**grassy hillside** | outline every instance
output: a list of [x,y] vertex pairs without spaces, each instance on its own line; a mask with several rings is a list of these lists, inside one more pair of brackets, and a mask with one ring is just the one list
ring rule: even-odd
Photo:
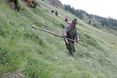
[[109,29],[107,28],[112,29],[116,31],[117,31],[117,20],[113,18],[110,17],[106,18],[108,17],[103,17],[96,15],[90,14],[83,10],[79,9],[75,9],[69,5],[64,5],[65,9],[64,7],[65,10],[70,12],[71,13],[75,15],[88,24],[92,25],[98,28],[104,28],[102,27]]
[[[110,31],[106,30],[101,30],[87,24],[80,20],[78,20],[78,25],[79,35],[81,40],[81,44],[75,44],[76,48],[76,53],[74,58],[70,57],[65,47],[65,45],[63,39],[54,36],[44,32],[35,29],[33,32],[31,25],[36,25],[54,32],[60,34],[62,34],[63,28],[62,28],[65,24],[63,20],[65,14],[72,18],[71,19],[75,17],[75,16],[69,13],[64,12],[63,10],[59,8],[55,8],[52,6],[43,1],[37,0],[40,5],[35,9],[29,8],[25,6],[21,1],[21,4],[22,8],[20,12],[17,12],[13,10],[6,4],[4,0],[1,0],[0,3],[0,77],[3,78],[3,76],[7,73],[14,73],[18,72],[22,74],[23,74],[24,78],[117,78],[117,36],[114,34],[110,33]],[[56,16],[50,12],[51,8],[59,11],[59,17]]]

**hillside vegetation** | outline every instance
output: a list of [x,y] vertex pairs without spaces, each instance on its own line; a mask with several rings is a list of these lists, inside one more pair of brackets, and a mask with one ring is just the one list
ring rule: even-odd
[[[22,8],[19,12],[13,10],[8,6],[4,0],[0,0],[0,78],[7,78],[6,74],[8,73],[12,74],[17,72],[23,75],[24,78],[117,78],[117,36],[109,31],[110,30],[103,29],[99,29],[87,24],[81,20],[77,18],[78,22],[77,26],[81,42],[79,43],[81,44],[75,44],[76,48],[76,52],[75,55],[72,61],[72,58],[68,53],[65,46],[63,39],[49,34],[44,32],[37,29],[32,29],[32,25],[35,25],[51,31],[56,33],[62,35],[63,29],[63,27],[67,25],[66,24],[63,20],[66,14],[67,15],[71,18],[71,21],[75,16],[59,8],[56,8],[50,5],[44,0],[45,1],[38,0],[36,1],[40,4],[35,8],[37,9],[28,8],[24,3],[20,2],[20,4]],[[57,10],[59,14],[59,17],[55,16],[55,14],[51,13],[51,10]],[[114,33],[117,33],[115,30]]]
[[90,14],[83,10],[79,9],[75,9],[69,5],[63,5],[66,7],[64,8],[67,12],[68,11],[75,15],[81,19],[85,22],[96,27],[101,28],[99,27],[103,28],[102,27],[109,29],[109,30],[112,29],[117,31],[117,19],[115,19],[110,17],[106,18],[108,17],[103,17],[96,15]]

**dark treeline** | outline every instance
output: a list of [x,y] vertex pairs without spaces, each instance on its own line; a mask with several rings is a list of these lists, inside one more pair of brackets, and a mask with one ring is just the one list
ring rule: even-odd
[[65,10],[70,12],[75,15],[79,18],[81,19],[87,23],[97,27],[102,26],[111,28],[115,30],[117,30],[117,20],[109,17],[110,18],[107,18],[95,15],[89,14],[83,10],[79,9],[75,9],[69,5],[64,5],[64,8]]
[[56,7],[64,8],[64,7],[60,0],[47,0],[51,3],[50,4]]
[[75,9],[69,5],[63,5],[60,0],[47,0],[51,3],[50,4],[56,7],[64,8],[65,10],[70,12],[75,15],[82,20],[87,23],[97,27],[103,26],[104,27],[111,28],[115,30],[117,30],[117,20],[109,17],[109,18],[99,16],[91,14],[89,14],[85,11],[80,9]]

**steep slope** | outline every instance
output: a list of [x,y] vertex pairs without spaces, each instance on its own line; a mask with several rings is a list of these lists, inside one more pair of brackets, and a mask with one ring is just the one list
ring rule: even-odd
[[[65,47],[63,39],[54,36],[44,32],[37,30],[32,31],[32,25],[36,25],[54,32],[58,34],[62,34],[64,22],[62,19],[67,15],[68,15],[72,20],[75,16],[69,13],[64,12],[64,10],[52,6],[43,1],[37,0],[37,1],[40,5],[41,6],[38,5],[36,9],[29,8],[26,6],[21,2],[22,8],[21,12],[17,12],[13,10],[6,4],[4,0],[1,0],[0,3],[0,77],[3,78],[2,76],[6,74],[7,73],[14,73],[18,72],[23,74],[25,78],[117,78],[117,74],[116,76],[117,70],[117,36],[113,34],[108,31],[101,30],[87,24],[80,20],[78,20],[78,25],[79,35],[81,40],[81,44],[76,44],[76,52],[75,56],[73,61],[65,48]],[[51,13],[51,10],[57,10],[59,13],[59,17],[58,17]]]
[[63,5],[65,6],[65,10],[70,12],[78,17],[85,22],[98,28],[101,28],[99,27],[103,28],[104,27],[115,30],[117,31],[117,20],[113,18],[110,17],[106,18],[108,17],[103,17],[96,15],[90,14],[83,10],[79,9],[75,9],[69,5]]

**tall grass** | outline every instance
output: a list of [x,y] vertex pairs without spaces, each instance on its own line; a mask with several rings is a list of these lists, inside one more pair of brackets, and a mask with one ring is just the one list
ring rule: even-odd
[[[56,37],[47,33],[35,29],[35,34],[33,30],[32,32],[32,27],[31,27],[33,24],[38,26],[49,30],[62,35],[63,29],[65,25],[64,21],[60,18],[64,18],[64,15],[68,14],[71,18],[74,18],[74,15],[64,12],[65,11],[59,8],[56,8],[44,2],[39,0],[40,4],[36,9],[29,8],[23,4],[21,3],[23,7],[22,8],[20,12],[13,11],[3,0],[1,0],[0,3],[0,11],[1,9],[0,18],[0,76],[4,75],[6,73],[13,73],[18,72],[22,73],[25,77],[26,78],[115,78],[117,77],[116,73],[117,73],[117,43],[117,37],[116,35],[111,33],[107,30],[106,31],[95,28],[92,26],[86,24],[82,21],[78,19],[78,25],[79,35],[81,40],[81,44],[75,44],[76,49],[75,58],[74,56],[72,61],[72,57],[69,56],[67,49],[66,51],[65,45],[63,39],[59,38]],[[61,14],[63,14],[58,17],[57,17],[48,11],[52,9],[59,10]]]

